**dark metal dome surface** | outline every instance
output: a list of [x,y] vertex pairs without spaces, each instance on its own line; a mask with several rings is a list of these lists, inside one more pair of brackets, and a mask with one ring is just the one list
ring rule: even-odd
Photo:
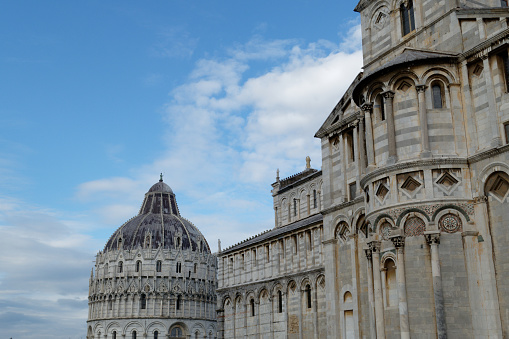
[[165,249],[174,249],[179,248],[186,250],[200,251],[210,253],[210,249],[206,240],[196,226],[186,219],[181,217],[175,197],[174,193],[168,185],[163,182],[161,177],[158,183],[154,184],[145,195],[144,201],[138,215],[129,220],[114,232],[105,246],[104,251],[116,250],[120,248],[126,250],[131,250],[139,247],[156,249],[161,247]]

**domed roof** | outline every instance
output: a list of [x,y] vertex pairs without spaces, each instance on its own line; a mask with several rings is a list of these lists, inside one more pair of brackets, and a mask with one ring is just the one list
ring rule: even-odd
[[196,226],[186,219],[180,216],[174,193],[168,185],[164,183],[161,176],[159,182],[153,185],[146,194],[138,215],[130,219],[114,232],[105,246],[104,251],[116,250],[120,248],[126,250],[135,249],[139,247],[156,249],[161,247],[165,249],[176,249],[177,247],[186,250],[201,251],[210,253],[210,249],[206,240]]

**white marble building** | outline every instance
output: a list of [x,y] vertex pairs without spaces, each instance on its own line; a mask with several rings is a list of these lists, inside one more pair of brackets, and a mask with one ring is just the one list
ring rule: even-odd
[[361,0],[355,9],[361,16],[364,68],[334,108],[315,136],[322,141],[322,171],[309,169],[273,184],[275,220],[273,229],[240,242],[218,254],[218,338],[377,338],[509,338],[509,138],[509,9],[507,0]]
[[97,254],[95,268],[90,276],[89,297],[89,312],[87,324],[87,339],[139,339],[143,338],[158,339],[172,338],[201,339],[216,339],[216,258],[211,252],[206,240],[200,232],[192,223],[180,216],[174,193],[162,180],[162,176],[160,181],[152,186],[146,195],[138,215],[124,223],[110,238],[103,250]]

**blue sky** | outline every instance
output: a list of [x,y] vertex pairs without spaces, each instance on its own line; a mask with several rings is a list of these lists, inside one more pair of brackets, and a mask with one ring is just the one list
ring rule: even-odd
[[306,156],[310,155],[314,169],[321,166],[319,142],[313,136],[362,66],[359,19],[353,10],[356,1],[134,1],[28,1],[4,1],[0,6],[0,326],[3,338],[84,338],[86,331],[88,280],[95,256],[116,228],[136,214],[146,192],[162,171],[165,180],[175,191],[182,215],[199,227],[215,252],[219,237],[225,247],[274,226],[270,189],[278,167],[284,178],[304,169]]

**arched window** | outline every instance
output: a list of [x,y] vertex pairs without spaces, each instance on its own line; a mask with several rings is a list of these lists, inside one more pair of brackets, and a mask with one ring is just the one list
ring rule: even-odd
[[156,263],[156,270],[157,272],[161,272],[162,270],[162,263],[159,259]]
[[112,333],[112,339],[117,339],[117,333],[118,332],[114,331]]
[[313,190],[313,208],[316,208],[317,206],[317,194],[316,190],[317,189]]
[[120,249],[122,249],[122,240],[121,236],[118,240],[117,248]]
[[141,261],[137,261],[136,264],[136,272],[140,272],[141,268]]
[[252,299],[250,300],[251,310],[251,316],[255,316],[255,303],[254,299]]
[[385,111],[385,106],[384,99],[382,94],[378,94],[375,99],[375,108],[376,108],[378,112],[377,117],[379,121],[384,121],[386,120]]
[[194,273],[197,273],[197,263],[195,263],[194,266]]
[[158,331],[154,331],[154,339],[158,339]]
[[406,5],[405,7],[405,2],[402,3],[400,8],[401,12],[402,31],[404,36],[410,33],[415,30],[415,26],[414,11],[413,4],[412,0],[408,0]]
[[294,197],[293,202],[293,216],[297,216],[297,201]]
[[118,273],[122,273],[123,271],[123,263],[121,260],[118,264]]
[[195,339],[198,339],[199,337],[199,333],[197,330],[195,333]]
[[173,327],[170,332],[170,337],[182,337],[183,333],[182,334],[182,330],[181,328],[176,326],[177,327]]
[[443,103],[443,92],[442,87],[438,82],[434,82],[431,87],[432,91],[432,98],[433,108],[438,109],[443,108],[444,104]]
[[398,306],[397,284],[396,271],[396,267],[394,261],[390,259],[385,261],[384,267],[386,270],[386,298],[387,306]]
[[176,273],[181,273],[181,264],[182,263],[178,262],[176,264]]
[[307,308],[311,308],[312,304],[311,306],[311,288],[309,284],[307,284],[305,289],[307,302]]
[[134,331],[132,333],[132,339],[136,339],[137,337],[137,333],[138,332]]
[[280,289],[278,292],[278,313],[282,313],[283,311],[283,306],[282,293]]
[[146,296],[145,294],[141,294],[140,301],[140,308],[142,309],[146,309],[146,304],[147,304],[146,300]]
[[179,296],[181,295],[177,296],[176,307],[177,310],[180,310],[181,302],[181,296]]
[[112,296],[110,295],[108,299],[108,309],[111,310],[112,310],[113,305],[112,300]]
[[181,244],[181,240],[180,237],[177,237],[176,240],[176,247],[177,249],[180,248]]

